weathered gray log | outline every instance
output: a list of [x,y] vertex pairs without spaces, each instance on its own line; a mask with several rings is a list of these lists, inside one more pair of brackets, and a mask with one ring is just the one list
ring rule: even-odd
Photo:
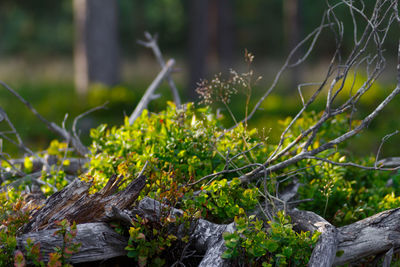
[[115,174],[109,180],[105,187],[97,193],[93,194],[89,194],[89,189],[92,184],[77,179],[60,191],[49,197],[42,208],[33,213],[32,218],[28,224],[24,228],[24,233],[51,228],[56,221],[66,219],[70,221],[74,221],[78,224],[92,222],[107,221],[107,213],[115,207],[121,210],[128,208],[132,205],[145,185],[146,177],[142,175],[133,181],[122,191],[115,193],[123,180],[123,176],[118,178]]
[[[200,267],[212,266],[217,267],[230,266],[229,262],[221,258],[222,254],[226,249],[222,235],[225,232],[232,232],[235,230],[234,223],[228,224],[216,224],[199,218],[195,223],[192,224],[193,229],[189,232],[192,232],[192,238],[195,247],[198,252],[204,254],[203,258],[199,265]],[[137,208],[140,211],[149,219],[155,221],[159,221],[159,216],[162,216],[162,211],[166,206],[157,201],[146,197],[142,200],[140,202]],[[174,216],[180,216],[184,213],[182,211],[171,207],[170,213]]]
[[[383,212],[347,226],[337,229],[320,216],[312,212],[295,210],[291,210],[288,212],[298,230],[309,231],[317,231],[321,232],[320,238],[310,258],[309,266],[325,266],[340,265],[351,262],[356,261],[365,257],[383,253],[392,248],[400,248],[400,235],[398,225],[400,225],[400,208]],[[204,252],[205,254],[200,266],[208,266],[212,261],[212,266],[229,266],[229,263],[220,258],[225,248],[222,237],[222,233],[226,231],[234,231],[233,224],[227,225],[219,225],[200,219],[193,235],[196,248],[199,252]],[[153,213],[153,217],[161,214],[160,204],[154,200],[146,198],[140,202],[138,208],[147,214]],[[182,212],[172,208],[172,214],[179,216]],[[340,257],[335,256],[337,251],[344,251]]]
[[[114,231],[105,222],[97,222],[95,223],[86,223],[77,225],[77,235],[73,241],[81,243],[81,247],[78,253],[72,255],[70,262],[73,264],[77,263],[104,260],[114,257],[126,255],[125,248],[127,244],[127,238],[121,236]],[[226,249],[222,235],[225,232],[234,232],[234,223],[228,224],[217,224],[201,219],[200,219],[192,225],[193,229],[191,229],[193,244],[197,251],[204,256],[199,266],[230,266],[229,262],[221,258],[222,254]],[[18,249],[24,252],[27,244],[26,240],[29,238],[41,244],[41,252],[43,256],[43,260],[47,262],[49,253],[54,252],[54,248],[57,246],[61,247],[62,243],[61,237],[53,235],[56,229],[47,229],[34,232],[29,232],[18,237]],[[135,211],[140,213],[148,219],[155,221],[159,221],[159,216],[162,216],[164,205],[152,199],[146,197],[140,202]],[[126,213],[114,206],[108,213],[107,221],[112,218],[127,222],[132,214]],[[173,216],[180,216],[184,213],[180,210],[172,208],[170,211]],[[179,235],[183,236],[188,233],[182,227],[178,227]]]
[[[347,226],[336,229],[321,217],[312,212],[296,210],[289,210],[288,213],[291,217],[296,230],[321,232],[320,238],[310,258],[309,266],[325,266],[340,265],[359,260],[365,257],[384,253],[391,249],[395,250],[400,248],[400,235],[399,231],[400,219],[400,208],[383,212]],[[119,205],[115,202],[128,198],[129,187],[134,187],[132,182],[125,191],[112,195],[113,184],[118,183],[114,177],[102,191],[103,196],[109,203],[100,213],[97,206],[103,202],[96,202],[85,211],[89,213],[92,209],[95,215],[92,220],[98,220],[109,221],[111,217],[129,224],[134,212],[154,222],[158,221],[167,209],[170,215],[178,217],[183,215],[183,211],[168,207],[150,198],[144,198],[132,212],[124,211],[120,207],[125,205]],[[201,219],[192,223],[191,236],[190,240],[198,252],[204,255],[199,266],[230,266],[229,262],[220,257],[226,249],[222,235],[225,232],[234,232],[234,223],[228,224],[217,224]],[[109,234],[105,228],[99,228],[91,227],[93,232],[86,230],[84,224],[78,224],[78,233],[77,242],[82,242],[83,248],[78,256],[73,256],[73,263],[105,259],[116,256],[124,255],[125,251],[126,239]],[[32,237],[46,247],[52,248],[59,244],[60,240],[51,236],[52,230],[39,230],[49,228],[51,224],[49,223],[42,225],[37,224],[30,227],[38,232],[30,232],[21,236],[18,240],[19,248],[23,248],[23,242],[28,237]],[[67,198],[66,203],[73,202],[79,203],[84,193],[88,188],[87,184],[80,181],[76,181],[70,185],[70,190],[75,190],[76,194],[69,197],[65,196],[63,191],[56,193]],[[188,231],[177,225],[178,236],[186,235]],[[52,203],[55,210],[62,209],[62,205],[48,201],[45,207]],[[85,253],[91,252],[91,259],[85,260]],[[99,251],[99,244],[104,244],[104,252]],[[336,257],[336,251],[341,251],[342,256]],[[96,226],[104,224],[94,223],[96,224],[86,224]],[[118,194],[119,198],[110,198]],[[50,248],[44,252],[52,252]],[[140,183],[139,177],[135,182]],[[41,214],[47,214],[44,210]],[[63,216],[53,216],[58,218]]]
[[382,253],[388,251],[392,248],[396,249],[400,247],[400,207],[382,212],[362,220],[338,229],[338,239],[339,243],[338,248],[338,252],[344,251],[340,257],[335,257],[334,265],[341,265],[349,262],[356,261],[365,257]]
[[288,212],[294,224],[295,229],[298,230],[305,231],[303,232],[309,231],[312,233],[316,231],[320,232],[321,234],[315,248],[314,248],[308,264],[308,266],[312,267],[327,266],[332,266],[333,263],[336,257],[337,246],[338,246],[337,232],[336,228],[320,216],[312,212],[293,209]]
[[[89,223],[77,225],[77,235],[73,241],[82,244],[78,252],[73,254],[70,261],[73,264],[84,262],[89,262],[101,260],[105,260],[111,258],[126,255],[125,248],[127,244],[127,239],[117,233],[105,223],[99,222],[101,223]],[[36,243],[40,242],[40,249],[44,261],[47,262],[49,257],[49,253],[55,252],[54,251],[55,246],[62,247],[62,237],[58,236],[59,235],[54,236],[55,229],[48,230],[43,230],[36,232],[27,233],[17,238],[18,249],[24,252],[27,244],[26,240],[29,238]]]
[[198,267],[219,266],[219,267],[226,266],[231,266],[230,262],[223,259],[221,256],[226,249],[225,243],[223,237],[223,232],[229,232],[231,233],[235,231],[235,224],[231,223],[226,225],[221,225],[215,224],[205,220],[199,220],[199,221],[194,234],[196,247],[198,251],[202,251],[200,249],[206,250],[204,254],[203,258]]

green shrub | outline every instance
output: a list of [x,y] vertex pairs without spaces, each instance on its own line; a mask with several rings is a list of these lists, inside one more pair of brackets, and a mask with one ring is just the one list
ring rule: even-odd
[[242,210],[236,218],[235,216],[236,230],[232,233],[225,232],[224,237],[225,243],[227,250],[223,253],[222,257],[226,259],[236,260],[242,263],[250,264],[252,266],[306,266],[312,251],[318,239],[319,233],[317,231],[312,235],[308,232],[297,233],[292,229],[292,225],[288,216],[284,216],[283,212],[278,212],[276,217],[273,221],[269,221],[267,225],[253,216],[247,217]]
[[[224,234],[227,248],[224,257],[248,264],[271,266],[305,264],[317,239],[316,235],[294,232],[289,218],[279,212],[272,222],[264,222],[248,216],[264,198],[264,189],[275,195],[278,181],[281,188],[292,181],[281,182],[282,175],[295,171],[298,179],[303,185],[299,190],[300,199],[313,198],[311,202],[301,203],[300,208],[315,211],[337,225],[343,225],[364,218],[384,209],[395,207],[400,203],[399,180],[400,175],[343,167],[308,159],[268,176],[267,189],[261,183],[241,185],[237,178],[251,169],[202,178],[210,174],[243,166],[256,162],[263,162],[276,147],[256,132],[241,125],[230,131],[223,130],[220,119],[215,116],[209,107],[197,108],[188,103],[183,110],[178,110],[170,102],[165,110],[156,114],[145,111],[132,126],[126,120],[123,126],[108,128],[106,124],[90,131],[92,139],[89,171],[80,178],[92,181],[91,192],[96,192],[104,186],[113,174],[123,178],[121,189],[136,177],[146,163],[150,163],[145,172],[147,183],[138,200],[146,196],[156,199],[167,206],[184,209],[185,218],[178,222],[188,226],[192,220],[202,217],[217,223],[236,221],[237,231],[232,234]],[[165,252],[168,247],[188,242],[187,236],[179,238],[167,230],[179,223],[169,216],[163,216],[157,226],[139,217],[134,218],[129,234],[128,254],[142,264],[162,264],[167,262]],[[314,148],[345,132],[349,126],[349,118],[343,115],[323,124],[313,144]],[[373,166],[375,159],[371,157],[360,159],[355,158],[345,150],[343,144],[317,155],[337,162],[354,161],[360,164]],[[296,122],[288,133],[283,145],[291,142],[318,120],[317,113],[306,113]],[[67,184],[65,173],[57,167],[39,179],[46,183],[41,188],[49,195],[54,188],[60,189]],[[3,200],[5,208],[0,213],[2,224],[9,219],[18,195],[30,181],[26,179],[15,187]],[[5,257],[4,262],[12,262],[9,252],[15,248],[16,231],[12,230],[0,230],[0,236],[9,246],[0,248],[6,251],[0,257]],[[67,144],[53,141],[46,153],[57,157],[58,164],[69,164],[62,160],[67,153]],[[29,174],[33,170],[32,158],[26,158],[22,169]],[[393,187],[385,186],[389,177],[393,180]],[[287,126],[291,119],[280,122],[283,128]],[[288,159],[292,156],[288,154],[278,160]],[[292,150],[301,149],[300,144]],[[10,168],[3,162],[3,167]],[[16,178],[7,183],[13,183]],[[359,122],[354,121],[353,126]]]

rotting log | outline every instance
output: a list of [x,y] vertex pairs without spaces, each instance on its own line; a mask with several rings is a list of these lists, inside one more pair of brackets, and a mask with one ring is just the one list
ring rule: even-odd
[[39,230],[50,229],[56,221],[66,219],[70,221],[74,221],[78,224],[90,222],[98,222],[107,220],[107,212],[111,211],[113,207],[117,208],[121,210],[128,208],[132,205],[145,185],[146,177],[142,175],[133,181],[123,190],[116,193],[123,180],[122,176],[118,177],[114,174],[109,180],[105,187],[95,194],[89,194],[90,183],[76,179],[70,184],[60,191],[54,194],[48,198],[43,207],[32,214],[32,218],[22,231],[26,233]]
[[337,250],[341,256],[335,258],[334,265],[340,265],[358,260],[368,256],[375,255],[386,252],[393,248],[395,250],[400,247],[400,208],[395,208],[397,209],[388,210],[359,221],[349,225],[338,228],[338,238],[339,244]]
[[[145,197],[132,210],[132,205],[145,185],[146,178],[142,175],[130,183],[124,190],[116,192],[124,177],[112,176],[104,188],[97,193],[91,195],[88,191],[91,184],[77,179],[62,190],[49,197],[42,208],[32,214],[32,218],[23,231],[24,235],[18,238],[18,243],[21,249],[27,237],[31,237],[49,249],[43,252],[50,251],[61,242],[55,237],[50,237],[54,227],[54,222],[64,219],[78,223],[78,231],[77,242],[83,239],[81,253],[94,253],[90,261],[106,259],[118,256],[125,255],[126,240],[122,237],[114,238],[114,234],[110,234],[104,223],[113,220],[118,220],[129,225],[135,213],[154,222],[160,221],[160,217],[164,215],[167,209],[169,215],[178,217],[183,215],[183,211],[163,204],[155,200]],[[319,240],[310,258],[309,266],[324,266],[341,265],[346,263],[353,262],[372,255],[383,254],[391,249],[395,250],[400,248],[400,208],[391,210],[385,211],[347,226],[336,228],[321,217],[313,212],[294,209],[288,210],[296,231],[317,231],[321,233]],[[189,233],[192,244],[198,253],[204,255],[199,266],[229,266],[229,262],[221,258],[222,253],[226,250],[223,237],[223,232],[232,232],[236,229],[234,223],[228,224],[216,224],[203,219],[193,220],[189,230],[177,225],[177,236],[182,236]],[[76,256],[72,259],[74,263],[89,261],[84,259],[85,257]],[[99,238],[107,239],[107,235],[115,239],[109,244],[104,241],[95,241]],[[95,223],[91,232],[85,228],[88,223]],[[98,250],[98,244],[104,244],[105,252]],[[108,250],[108,246],[112,245],[115,240],[115,248]],[[100,256],[102,252],[104,257]]]
[[[78,252],[73,254],[70,261],[73,264],[84,262],[90,262],[109,259],[115,257],[126,255],[125,248],[127,244],[127,238],[124,237],[115,232],[112,228],[105,223],[101,222],[93,223],[77,224],[77,235],[73,241],[82,244]],[[45,262],[48,262],[49,254],[53,252],[55,247],[62,247],[62,237],[58,235],[54,235],[54,232],[58,229],[49,229],[47,230],[43,230],[36,232],[31,232],[23,235],[17,238],[18,247],[21,251],[26,252],[27,241],[28,237],[36,243],[39,242],[41,253]]]
[[[191,224],[193,229],[188,230],[192,233],[191,238],[194,246],[199,253],[204,255],[199,265],[202,267],[210,266],[219,267],[230,266],[229,261],[222,259],[221,256],[226,249],[222,234],[225,232],[233,232],[235,229],[234,223],[226,224],[218,224],[202,219],[200,219]],[[160,216],[162,216],[163,208],[170,209],[170,213],[174,216],[182,216],[183,212],[178,209],[168,207],[155,200],[146,197],[140,201],[136,211],[138,211],[148,219],[155,221],[160,221]],[[178,232],[178,236],[183,234]],[[178,228],[182,231],[184,229]]]
[[[60,240],[53,236],[54,229],[50,229],[53,221],[65,218],[77,221],[80,217],[82,222],[78,221],[78,234],[75,242],[83,243],[79,253],[73,257],[73,263],[107,259],[113,257],[125,255],[126,238],[118,236],[104,223],[113,220],[118,220],[129,225],[134,214],[138,214],[153,222],[159,221],[167,209],[169,215],[178,217],[183,215],[183,211],[165,205],[155,200],[145,197],[136,207],[131,210],[125,208],[129,207],[132,200],[128,197],[133,191],[138,193],[144,184],[145,178],[141,176],[130,184],[126,189],[114,195],[112,185],[119,181],[114,177],[97,195],[87,196],[89,184],[78,180],[67,187],[70,189],[63,190],[49,198],[45,206],[34,215],[33,222],[24,230],[30,230],[18,238],[19,249],[23,249],[28,237],[40,242],[44,252],[51,252],[54,247],[60,245]],[[383,254],[387,251],[400,248],[400,208],[391,210],[385,211],[347,226],[336,228],[318,215],[312,212],[293,209],[288,211],[296,231],[317,231],[321,232],[320,238],[310,258],[309,266],[325,266],[340,265],[356,261],[369,256]],[[226,250],[223,238],[223,232],[232,232],[236,229],[234,223],[228,224],[216,224],[203,219],[193,221],[189,230],[177,226],[178,231],[177,236],[182,236],[189,233],[192,244],[198,253],[204,255],[199,266],[231,266],[229,262],[221,258],[222,253]],[[60,197],[67,199],[58,205],[54,201]],[[99,221],[91,224],[86,222],[92,215],[92,221]],[[98,201],[101,193],[106,202]],[[67,192],[76,192],[68,198]],[[85,213],[88,213],[83,221],[81,216]],[[88,208],[81,204],[90,203]],[[104,250],[99,249],[100,244]],[[40,224],[42,218],[44,223]]]
[[294,209],[288,212],[294,224],[294,229],[298,231],[308,231],[313,232],[317,231],[321,233],[318,241],[313,251],[309,261],[308,266],[312,267],[323,266],[332,266],[335,259],[338,244],[337,233],[337,229],[323,218],[313,212]]
[[[400,227],[400,208],[382,212],[373,216],[341,228],[336,228],[320,216],[312,212],[293,209],[288,211],[296,230],[309,231],[313,232],[318,230],[321,234],[318,243],[314,249],[310,259],[309,266],[324,266],[341,265],[347,263],[356,261],[366,257],[384,253],[392,248],[395,249],[400,248]],[[229,266],[229,262],[223,260],[221,256],[225,249],[224,242],[222,235],[225,231],[234,231],[234,224],[220,225],[204,220],[200,219],[192,235],[196,249],[200,252],[205,253],[203,259],[199,266],[209,266],[212,261],[214,266]],[[145,198],[139,203],[138,208],[151,219],[161,215],[161,204],[153,199]],[[180,216],[182,211],[173,208],[170,213],[176,216]],[[343,254],[338,257],[336,252],[341,252]]]

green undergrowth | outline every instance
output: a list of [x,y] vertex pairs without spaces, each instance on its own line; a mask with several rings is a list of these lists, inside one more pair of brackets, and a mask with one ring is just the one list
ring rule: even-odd
[[[224,130],[222,118],[216,116],[210,107],[197,108],[192,104],[187,104],[184,109],[179,110],[170,102],[164,110],[155,114],[145,110],[132,126],[126,118],[122,127],[102,125],[91,130],[91,153],[88,173],[80,175],[81,179],[92,183],[90,193],[98,192],[114,174],[123,180],[121,191],[143,171],[148,180],[137,201],[147,196],[164,204],[159,222],[153,222],[144,217],[136,216],[128,230],[114,222],[113,227],[120,233],[129,237],[127,249],[128,255],[141,266],[153,266],[172,265],[186,253],[190,244],[191,227],[200,217],[215,223],[236,223],[236,231],[224,234],[226,249],[223,257],[232,261],[232,265],[273,266],[301,266],[305,264],[318,238],[318,234],[295,232],[289,216],[277,211],[274,218],[268,219],[258,212],[265,201],[266,191],[272,195],[294,181],[300,182],[299,199],[313,199],[300,204],[300,208],[318,213],[337,226],[348,224],[386,209],[397,207],[400,203],[399,191],[400,175],[395,173],[373,171],[322,163],[312,159],[304,160],[277,172],[268,174],[266,183],[256,181],[243,185],[237,178],[258,166],[250,164],[262,162],[275,150],[276,144],[269,141],[263,132],[252,130],[241,124],[232,130]],[[15,238],[19,229],[28,219],[20,212],[22,205],[18,196],[33,182],[25,176],[21,182],[16,177],[1,185],[11,188],[0,197],[1,242],[8,245],[0,246],[1,264],[14,261]],[[312,149],[348,131],[350,120],[345,115],[341,115],[323,124]],[[338,162],[352,161],[359,164],[373,166],[376,160],[372,157],[357,158],[346,150],[346,143],[317,155]],[[43,174],[40,179],[45,183],[40,186],[49,196],[55,186],[59,190],[68,183],[67,176],[61,168],[55,168],[48,174]],[[319,114],[314,112],[305,113],[288,132],[284,145],[293,141],[306,129],[316,122]],[[68,165],[63,156],[69,153],[65,143],[54,141],[41,156],[54,155],[59,164]],[[27,158],[21,169],[29,175],[32,171],[32,158]],[[232,170],[246,165],[250,166],[241,170],[210,176],[218,172]],[[172,207],[183,210],[182,216],[172,216]],[[290,118],[280,121],[280,129],[284,128],[291,122]],[[289,154],[282,157],[279,161],[287,159],[293,155]],[[1,162],[4,168],[11,170],[7,163]],[[360,122],[353,120],[352,128]],[[386,185],[390,178],[393,185]],[[296,146],[293,151],[301,148]],[[183,230],[178,227],[183,224]]]

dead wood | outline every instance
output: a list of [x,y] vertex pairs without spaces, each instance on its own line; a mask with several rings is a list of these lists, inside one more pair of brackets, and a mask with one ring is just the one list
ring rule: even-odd
[[140,192],[145,185],[146,177],[142,175],[133,181],[122,191],[115,193],[121,184],[123,177],[118,177],[114,175],[109,180],[105,187],[97,193],[93,194],[89,194],[89,189],[92,184],[76,179],[61,191],[57,192],[47,199],[44,206],[32,214],[32,218],[24,229],[24,233],[46,229],[50,229],[56,221],[66,219],[70,221],[74,221],[78,224],[90,222],[97,222],[106,220],[106,213],[110,211],[114,207],[122,210],[131,206],[137,198]]
[[[216,224],[203,219],[200,219],[192,223],[192,228],[188,231],[192,233],[191,239],[195,248],[200,254],[204,254],[203,258],[199,265],[203,267],[210,266],[220,267],[225,266],[230,266],[229,262],[221,258],[222,254],[226,249],[222,235],[225,232],[233,232],[235,228],[234,223],[226,224]],[[177,209],[168,207],[155,200],[146,197],[140,201],[136,211],[137,213],[138,211],[149,219],[156,222],[160,220],[160,216],[162,216],[163,209],[168,209],[173,216],[181,216],[184,211]],[[185,233],[183,228],[179,228],[178,236],[182,235]]]
[[336,256],[336,252],[338,244],[337,233],[336,228],[320,216],[312,212],[294,209],[288,212],[291,217],[293,223],[295,224],[294,227],[297,231],[308,231],[312,232],[317,231],[321,233],[321,234],[315,248],[314,249],[310,258],[308,266],[312,267],[323,266],[332,266]]
[[[119,182],[116,177],[112,177],[107,185],[98,194],[88,195],[90,184],[82,181],[76,180],[64,189],[56,193],[46,201],[44,207],[35,213],[31,221],[24,230],[25,234],[18,238],[19,249],[23,249],[28,237],[41,243],[44,253],[52,252],[54,247],[60,245],[61,239],[53,236],[54,230],[50,229],[56,220],[67,219],[78,223],[78,234],[75,241],[82,243],[81,251],[72,257],[72,263],[95,261],[125,255],[126,238],[117,235],[104,222],[116,220],[129,224],[134,214],[138,214],[153,222],[160,221],[160,216],[164,216],[166,209],[171,216],[181,217],[184,211],[164,205],[155,200],[146,197],[131,211],[122,211],[130,207],[145,183],[145,177],[141,176],[135,180],[124,190],[115,194],[116,186]],[[309,266],[325,266],[340,265],[356,261],[366,257],[385,253],[391,249],[395,250],[400,248],[400,235],[398,227],[400,223],[400,208],[383,212],[344,227],[336,228],[318,215],[312,212],[293,209],[288,212],[297,231],[318,231],[322,233],[310,259]],[[198,254],[204,255],[199,266],[229,266],[230,262],[221,258],[222,253],[226,250],[223,237],[224,232],[233,232],[235,228],[234,223],[228,224],[216,224],[206,220],[200,219],[192,222],[190,230],[177,226],[177,236],[183,236],[189,232],[191,241]]]
[[[70,262],[73,264],[84,262],[89,262],[101,260],[105,260],[111,258],[126,255],[125,248],[127,244],[127,238],[124,237],[115,232],[112,228],[105,223],[101,222],[96,223],[86,223],[77,225],[77,235],[73,241],[81,244],[80,250],[72,255]],[[26,240],[29,238],[36,243],[40,242],[40,248],[44,261],[47,262],[49,257],[49,253],[54,252],[54,247],[62,247],[63,238],[58,235],[54,235],[55,229],[50,229],[24,234],[17,239],[18,247],[26,256],[25,249],[27,244]]]
[[335,258],[334,265],[341,265],[350,262],[356,261],[365,257],[375,255],[386,252],[393,248],[395,250],[400,247],[400,231],[399,227],[400,223],[400,208],[395,208],[397,209],[388,210],[359,221],[349,225],[338,228],[338,251],[341,256]]

